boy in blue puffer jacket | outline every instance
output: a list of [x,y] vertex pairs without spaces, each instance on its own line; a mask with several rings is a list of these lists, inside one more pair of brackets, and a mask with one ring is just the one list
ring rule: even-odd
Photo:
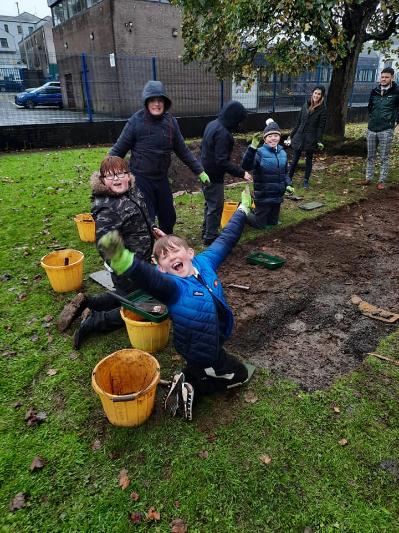
[[249,191],[243,191],[241,205],[219,237],[202,253],[194,257],[194,252],[183,239],[170,235],[160,238],[154,246],[154,255],[158,263],[157,269],[140,260],[129,250],[125,248],[118,232],[111,232],[102,237],[99,243],[105,255],[109,258],[114,272],[125,277],[133,279],[138,286],[168,306],[170,316],[173,322],[174,342],[175,348],[185,359],[187,364],[184,370],[174,376],[164,403],[165,410],[174,416],[181,406],[186,419],[191,421],[194,390],[196,397],[218,391],[222,391],[243,384],[248,378],[248,371],[244,364],[224,350],[223,344],[230,337],[233,326],[233,315],[224,297],[221,284],[216,273],[217,269],[238,241],[244,227],[247,215],[250,210],[251,199]]
[[242,163],[242,168],[248,171],[253,170],[254,182],[254,196],[255,208],[248,217],[248,224],[259,229],[265,228],[266,226],[278,224],[280,209],[284,196],[286,190],[292,194],[295,191],[291,185],[292,181],[288,174],[287,159],[287,155],[285,151],[279,144],[281,137],[280,127],[271,118],[266,120],[266,126],[263,132],[263,136],[264,144],[258,149],[261,134],[255,134],[250,145],[245,152]]

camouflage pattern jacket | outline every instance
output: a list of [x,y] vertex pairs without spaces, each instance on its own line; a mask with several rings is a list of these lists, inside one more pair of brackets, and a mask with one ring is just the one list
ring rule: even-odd
[[90,179],[92,190],[92,207],[91,211],[96,223],[96,243],[98,243],[99,239],[108,232],[112,230],[118,230],[122,237],[126,248],[136,253],[138,257],[145,261],[150,262],[154,239],[152,233],[152,229],[153,222],[150,217],[142,194],[133,183],[126,193],[119,195],[113,194],[104,184],[100,179],[100,174],[97,172],[92,175]]

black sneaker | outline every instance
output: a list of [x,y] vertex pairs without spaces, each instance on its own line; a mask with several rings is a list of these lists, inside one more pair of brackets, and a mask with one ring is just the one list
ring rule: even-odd
[[181,399],[181,391],[182,385],[184,381],[184,375],[181,371],[173,376],[169,390],[163,402],[164,410],[173,417],[175,416],[180,405]]
[[194,394],[194,388],[191,384],[187,382],[183,382],[181,390],[183,407],[184,409],[184,416],[187,421],[192,421],[192,413]]

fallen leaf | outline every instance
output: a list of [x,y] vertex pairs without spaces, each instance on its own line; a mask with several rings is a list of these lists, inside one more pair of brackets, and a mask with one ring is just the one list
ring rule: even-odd
[[130,497],[133,501],[137,502],[140,498],[139,494],[137,492],[133,491],[134,492],[131,492]]
[[74,351],[69,354],[69,358],[72,360],[76,360],[79,356],[80,355],[76,352]]
[[142,519],[142,514],[139,512],[133,512],[132,514],[131,512],[130,519],[131,521],[136,524],[140,523]]
[[25,507],[26,503],[25,498],[26,498],[26,494],[22,492],[19,493],[18,492],[10,503],[9,508],[11,512],[13,512],[20,509]]
[[43,317],[43,321],[47,323],[51,322],[54,318],[52,315],[47,315]]
[[173,520],[170,524],[171,528],[171,533],[187,533],[188,530],[186,525],[183,519],[179,518]]
[[58,372],[58,370],[54,368],[50,368],[47,372],[48,377],[49,376],[53,376],[57,374]]
[[43,468],[45,464],[45,460],[41,457],[39,456],[35,456],[30,466],[30,469],[33,473],[33,471],[38,470]]
[[146,516],[147,520],[154,521],[159,521],[160,519],[160,513],[156,511],[154,507],[150,507],[150,508],[148,511]]
[[344,446],[348,444],[348,440],[344,438],[343,438],[339,440],[338,443],[339,445]]
[[13,277],[10,274],[6,273],[1,275],[0,276],[0,281],[5,282],[11,279]]
[[129,485],[130,484],[130,480],[128,477],[128,470],[124,468],[120,471],[118,481],[119,479],[119,485],[122,489],[122,490],[126,489]]
[[25,420],[28,426],[32,426],[37,425],[43,421],[47,418],[47,414],[44,412],[37,412],[35,408],[29,408],[26,413],[25,416]]
[[33,317],[27,321],[26,324],[29,325],[30,325],[36,322],[37,320],[37,318],[35,317]]
[[2,357],[12,357],[18,353],[16,351],[8,350],[6,351],[5,351],[1,353]]
[[18,296],[18,300],[21,301],[23,301],[27,299],[27,294],[25,293],[20,293]]
[[93,451],[96,451],[100,449],[101,447],[101,441],[99,439],[95,439],[93,443],[91,448],[92,448]]
[[22,405],[22,402],[20,401],[16,401],[13,405],[13,406],[15,409],[19,409]]
[[272,459],[268,454],[264,454],[259,457],[259,458],[262,463],[266,465],[271,463]]
[[179,500],[175,500],[174,504],[175,508],[178,508],[176,509],[180,508],[180,504]]
[[252,404],[256,403],[258,400],[258,398],[254,392],[250,390],[247,390],[244,394],[244,398],[245,402]]
[[209,452],[206,450],[202,450],[198,452],[197,455],[200,459],[207,459],[209,455]]
[[337,406],[333,406],[333,411],[336,413],[340,413],[340,407]]
[[39,338],[38,335],[35,334],[31,336],[30,339],[32,342],[36,342]]
[[217,438],[216,434],[212,434],[214,433],[207,435],[207,441],[211,443],[215,442]]
[[34,281],[40,281],[42,279],[42,275],[40,274],[36,274],[33,278]]

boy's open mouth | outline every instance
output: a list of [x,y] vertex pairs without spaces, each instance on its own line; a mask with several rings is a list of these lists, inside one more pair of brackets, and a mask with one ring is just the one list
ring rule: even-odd
[[179,261],[172,264],[172,269],[176,271],[176,272],[180,272],[183,268],[183,263]]

